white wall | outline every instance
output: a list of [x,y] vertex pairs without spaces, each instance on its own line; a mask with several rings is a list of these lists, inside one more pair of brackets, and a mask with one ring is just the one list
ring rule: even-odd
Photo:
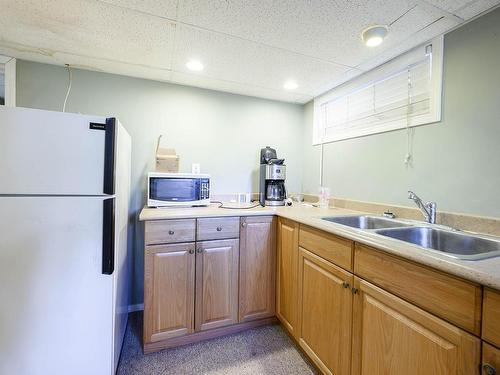
[[[303,112],[302,106],[158,82],[82,70],[74,70],[72,90],[67,105],[67,112],[117,116],[132,136],[132,231],[131,235],[134,251],[135,283],[133,303],[142,302],[143,257],[143,234],[142,225],[136,225],[136,216],[145,203],[145,174],[154,167],[154,152],[158,135],[163,134],[167,145],[175,147],[181,158],[180,171],[191,171],[191,163],[200,163],[203,172],[213,175],[212,190],[217,193],[256,192],[258,188],[258,168],[260,148],[270,145],[276,148],[279,157],[286,158],[288,190],[294,192],[301,190],[302,168],[301,147]],[[61,110],[66,92],[68,76],[66,68],[17,60],[17,106],[56,110]]]

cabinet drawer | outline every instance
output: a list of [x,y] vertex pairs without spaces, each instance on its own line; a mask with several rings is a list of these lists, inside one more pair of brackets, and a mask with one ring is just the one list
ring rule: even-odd
[[180,220],[168,220],[146,221],[145,226],[145,245],[161,244],[181,242],[190,242],[195,241],[195,235],[196,219],[184,219]]
[[480,329],[481,299],[482,293],[480,285],[469,282],[385,253],[367,246],[356,243],[354,259],[354,270],[355,274],[446,320],[479,336]]
[[487,375],[494,374],[500,374],[500,350],[484,342],[483,343],[482,366],[482,370],[481,374]]
[[[483,309],[483,324],[482,331],[483,339],[492,343],[500,347],[500,292],[498,292],[488,288],[484,288]],[[500,367],[498,370],[500,374]]]
[[197,220],[197,241],[218,239],[235,238],[239,238],[239,217],[231,217],[225,218],[202,218]]
[[353,242],[349,240],[309,227],[301,225],[299,233],[299,246],[304,248],[317,255],[333,263],[342,267],[347,270],[352,270],[352,264]]

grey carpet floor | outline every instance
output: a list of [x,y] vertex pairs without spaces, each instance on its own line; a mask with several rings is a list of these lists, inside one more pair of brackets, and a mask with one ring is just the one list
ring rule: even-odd
[[202,374],[235,374],[250,375],[271,374],[289,375],[316,374],[314,369],[279,325],[274,325],[253,329],[240,333],[147,355],[143,354],[141,345],[142,327],[142,313],[134,313],[130,315],[117,375],[162,375],[177,374],[181,375]]

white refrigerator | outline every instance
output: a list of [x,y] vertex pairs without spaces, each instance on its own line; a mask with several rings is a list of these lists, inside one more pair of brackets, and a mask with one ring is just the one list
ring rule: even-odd
[[131,142],[129,135],[116,119],[21,108],[8,108],[0,106],[0,374],[33,375],[85,374],[110,375],[116,372],[127,321],[129,278],[127,259],[127,228],[129,212]]

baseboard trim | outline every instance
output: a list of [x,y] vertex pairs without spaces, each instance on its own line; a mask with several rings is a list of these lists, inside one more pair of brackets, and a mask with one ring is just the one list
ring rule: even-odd
[[143,311],[144,309],[144,305],[142,302],[141,304],[137,304],[131,305],[128,306],[128,313],[136,312],[139,311]]

